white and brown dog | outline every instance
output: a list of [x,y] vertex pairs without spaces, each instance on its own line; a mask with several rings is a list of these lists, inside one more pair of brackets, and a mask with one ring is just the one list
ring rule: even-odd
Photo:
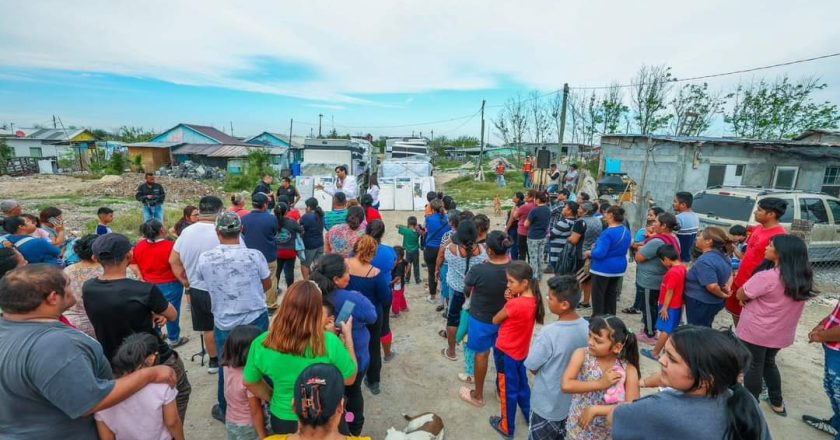
[[387,431],[385,440],[443,440],[445,431],[442,419],[438,415],[428,412],[415,416],[409,416],[403,413],[403,417],[410,422],[403,431],[399,431],[392,427]]

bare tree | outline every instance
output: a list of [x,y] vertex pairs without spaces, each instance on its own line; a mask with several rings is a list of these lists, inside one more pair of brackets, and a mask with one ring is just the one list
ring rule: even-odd
[[725,100],[720,93],[709,92],[707,83],[701,84],[686,84],[679,88],[670,103],[672,114],[671,126],[675,135],[699,136],[710,127],[715,116],[722,113]]
[[529,95],[529,106],[528,111],[533,123],[530,124],[533,141],[538,144],[544,142],[545,142],[545,136],[550,128],[550,121],[548,111],[543,107],[541,96],[538,91],[532,91]]
[[558,92],[553,95],[553,97],[549,103],[549,109],[550,115],[554,121],[555,128],[555,132],[557,135],[558,142],[558,146],[562,151],[563,140],[560,135],[560,131],[563,102],[563,98],[562,93],[558,91]]
[[601,100],[602,124],[601,134],[614,133],[618,131],[623,118],[629,112],[629,108],[624,103],[624,97],[620,86],[614,81]]
[[494,125],[508,144],[513,144],[517,150],[517,159],[521,161],[523,138],[528,129],[528,117],[526,105],[521,95],[517,94],[517,96],[508,99],[494,121]]
[[633,80],[633,86],[631,90],[631,98],[633,109],[635,113],[633,117],[637,124],[640,134],[651,134],[666,126],[673,115],[666,113],[667,99],[673,80],[669,67],[664,65],[652,66],[643,65],[639,70]]

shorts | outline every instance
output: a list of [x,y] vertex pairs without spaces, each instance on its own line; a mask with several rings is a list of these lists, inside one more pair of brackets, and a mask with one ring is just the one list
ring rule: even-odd
[[682,308],[668,309],[668,320],[665,322],[659,314],[663,307],[662,303],[658,306],[657,321],[656,319],[655,329],[670,335],[680,324],[682,312]]
[[545,419],[538,415],[535,411],[531,410],[529,424],[529,431],[528,440],[551,440],[564,439],[566,436],[566,419],[558,421],[553,421]]
[[485,353],[495,346],[499,330],[499,325],[483,322],[471,316],[469,318],[469,326],[467,332],[468,336],[467,343],[467,348],[477,353]]
[[214,331],[214,317],[212,313],[211,303],[211,299],[208,291],[192,288],[189,289],[190,301],[190,307],[192,323],[194,331]]
[[318,248],[312,249],[305,249],[303,252],[304,258],[301,262],[301,265],[309,268],[319,257],[323,255],[324,251],[323,246]]

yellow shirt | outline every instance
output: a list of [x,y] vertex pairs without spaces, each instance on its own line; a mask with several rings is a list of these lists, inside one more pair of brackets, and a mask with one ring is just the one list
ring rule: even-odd
[[[287,440],[290,435],[291,434],[282,434],[280,435],[272,435],[265,438],[265,440]],[[371,437],[367,437],[347,436],[346,439],[349,440],[372,440],[372,438]]]

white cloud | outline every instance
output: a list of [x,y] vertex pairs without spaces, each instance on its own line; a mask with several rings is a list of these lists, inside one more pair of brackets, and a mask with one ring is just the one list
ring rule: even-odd
[[[560,88],[565,81],[575,85],[601,85],[615,79],[626,83],[641,63],[670,63],[677,78],[796,59],[835,51],[840,29],[836,24],[840,3],[832,0],[817,0],[795,8],[785,0],[708,1],[678,4],[663,0],[635,2],[531,0],[527,2],[416,0],[399,1],[303,2],[201,0],[128,2],[97,0],[83,2],[14,0],[3,8],[14,13],[0,15],[0,45],[5,48],[0,67],[42,68],[154,78],[179,84],[209,86],[290,96],[342,104],[375,104],[359,95],[492,88],[511,83],[546,90]],[[290,80],[284,71],[274,78],[249,79],[245,73],[257,67],[258,59],[304,65],[314,72],[311,78]],[[837,58],[806,67],[800,71],[840,74]]]

